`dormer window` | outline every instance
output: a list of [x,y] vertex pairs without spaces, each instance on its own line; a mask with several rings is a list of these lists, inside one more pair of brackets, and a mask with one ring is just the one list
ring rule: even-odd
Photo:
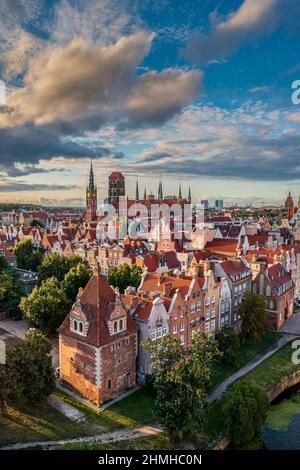
[[77,320],[74,320],[73,323],[73,330],[76,331],[78,330],[78,325]]
[[114,323],[114,333],[117,333],[118,329],[118,323],[116,320]]
[[82,333],[83,333],[83,323],[81,322],[79,322],[79,332]]
[[119,331],[123,331],[123,321],[122,318],[119,322]]

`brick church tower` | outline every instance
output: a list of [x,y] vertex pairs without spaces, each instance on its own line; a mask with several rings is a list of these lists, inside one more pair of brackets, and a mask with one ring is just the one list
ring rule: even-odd
[[96,219],[97,207],[97,189],[95,185],[94,178],[93,166],[91,162],[89,181],[86,190],[86,211],[84,217],[86,221],[91,222],[95,221]]
[[120,172],[113,172],[109,177],[108,198],[108,200],[109,204],[113,204],[118,203],[120,197],[124,197],[125,195],[125,179],[122,173]]

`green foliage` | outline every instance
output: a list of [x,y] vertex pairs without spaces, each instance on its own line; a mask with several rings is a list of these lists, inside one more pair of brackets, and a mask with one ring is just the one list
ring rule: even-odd
[[252,293],[253,292],[248,291],[244,296],[240,305],[239,306],[239,314],[242,321],[241,330],[246,339],[254,341],[260,341],[264,334],[266,330],[266,302],[265,298],[261,295]]
[[20,303],[20,307],[25,317],[31,325],[38,328],[47,335],[54,334],[66,316],[70,308],[70,302],[55,276],[42,282],[41,286],[36,286],[28,297],[23,297]]
[[28,240],[22,240],[15,245],[13,252],[17,259],[17,264],[18,268],[27,270],[36,271],[41,263],[43,258],[44,252],[43,248],[34,248],[32,242],[29,238]]
[[91,276],[91,270],[86,264],[80,263],[76,266],[71,268],[67,274],[65,275],[64,279],[61,284],[61,287],[64,291],[68,299],[73,303],[76,299],[77,294],[80,287],[84,288],[88,282]]
[[19,305],[21,298],[24,294],[24,287],[22,282],[18,276],[11,267],[7,264],[6,260],[2,257],[0,257],[0,312],[6,312],[8,316],[18,318],[21,314],[19,307]]
[[108,275],[108,282],[115,287],[118,287],[121,293],[124,293],[125,289],[130,286],[137,288],[140,285],[142,272],[141,268],[135,265],[134,264],[131,268],[128,264],[124,263],[120,267],[116,268],[116,267],[109,268]]
[[189,348],[182,348],[179,341],[169,335],[154,342],[148,340],[144,342],[143,347],[150,353],[153,378],[153,385],[156,396],[154,406],[155,417],[164,427],[173,440],[181,439],[185,436],[191,437],[200,430],[202,426],[213,364],[214,359],[218,353],[216,342],[210,335],[196,334],[192,340]]
[[241,353],[240,355],[241,347],[241,338],[232,327],[225,327],[216,334],[215,338],[218,344],[218,348],[221,354],[218,359],[224,364],[235,367],[235,368],[239,368],[241,364]]
[[235,447],[246,443],[258,438],[260,434],[267,415],[268,405],[268,401],[265,392],[259,387],[247,382],[239,381],[234,384],[230,390],[227,396],[223,407],[223,411],[228,431],[228,434],[232,441],[232,445]]
[[44,224],[40,221],[36,219],[33,219],[31,223],[30,224],[31,227],[39,227],[44,228]]
[[87,265],[87,262],[80,257],[81,256],[74,255],[66,257],[58,254],[51,254],[51,255],[44,257],[42,262],[38,270],[38,280],[39,284],[51,277],[55,277],[60,283],[64,278],[71,268],[83,263],[83,264]]
[[51,348],[51,342],[36,330],[27,333],[24,341],[8,348],[6,359],[6,364],[0,366],[0,407],[2,412],[5,408],[7,402],[26,401],[37,403],[49,395],[55,389],[55,384],[50,354]]

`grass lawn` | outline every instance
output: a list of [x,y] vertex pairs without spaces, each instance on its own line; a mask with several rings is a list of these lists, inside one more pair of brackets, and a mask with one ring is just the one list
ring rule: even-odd
[[[243,344],[240,351],[241,355],[241,368],[247,363],[258,355],[262,353],[266,350],[277,340],[281,337],[281,334],[274,331],[267,331],[261,341],[256,343],[250,342],[248,341]],[[215,363],[212,377],[212,381],[211,390],[215,388],[228,377],[238,370],[237,368],[219,363]]]
[[119,429],[123,427],[130,427],[134,428],[144,424],[148,424],[154,421],[152,413],[154,397],[150,391],[146,389],[142,389],[135,392],[99,413],[89,408],[85,405],[63,392],[57,390],[55,393],[65,402],[83,411],[93,421],[97,422],[111,430]]
[[20,442],[42,441],[93,435],[111,431],[125,427],[136,427],[148,423],[153,422],[152,412],[153,402],[153,396],[146,390],[139,390],[101,413],[98,413],[83,405],[78,401],[59,391],[55,393],[66,402],[81,410],[86,414],[86,418],[85,422],[79,423],[74,423],[63,415],[45,403],[31,406],[27,405],[18,405],[18,407],[8,407],[6,414],[0,417],[0,446]]
[[46,403],[35,405],[24,405],[16,407],[8,407],[5,413],[0,418],[0,446],[12,443],[50,440],[54,440],[66,437],[77,437],[92,434],[95,429],[91,430],[88,423],[74,423]]
[[159,434],[154,436],[139,438],[133,440],[123,441],[107,444],[96,444],[98,443],[90,444],[66,444],[59,447],[56,449],[63,450],[170,450],[175,449],[174,445],[172,444],[164,433]]

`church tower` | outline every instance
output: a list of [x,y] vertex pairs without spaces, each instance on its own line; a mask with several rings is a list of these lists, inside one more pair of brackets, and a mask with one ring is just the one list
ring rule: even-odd
[[97,189],[95,185],[93,168],[92,161],[91,164],[89,177],[89,181],[86,190],[86,210],[85,217],[86,221],[91,222],[95,221],[96,219],[97,207]]

